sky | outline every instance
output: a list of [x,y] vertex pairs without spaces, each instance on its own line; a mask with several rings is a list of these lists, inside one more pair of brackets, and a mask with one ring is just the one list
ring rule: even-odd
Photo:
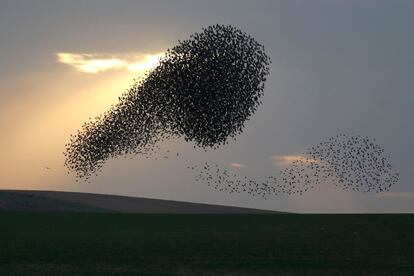
[[[217,1],[108,1],[104,0],[74,1],[0,0],[0,189],[52,190],[103,193],[259,208],[303,213],[322,212],[360,213],[375,212],[414,212],[414,151],[412,146],[414,139],[414,93],[413,89],[414,63],[414,1],[353,0]],[[165,51],[202,28],[215,24],[230,24],[248,33],[263,45],[272,62],[262,104],[246,125],[245,131],[227,146],[205,152],[178,138],[160,144],[161,152],[168,150],[182,153],[180,158],[149,160],[138,156],[109,160],[101,173],[89,183],[79,182],[65,170],[63,152],[71,134],[75,133],[89,117],[94,117],[106,111],[133,82],[153,67]],[[276,173],[284,165],[273,160],[289,160],[311,146],[339,133],[374,137],[391,157],[391,162],[400,174],[400,180],[389,192],[378,194],[363,194],[343,191],[327,182],[301,196],[275,196],[265,200],[243,195],[227,195],[211,189],[202,183],[196,183],[186,165],[207,162],[217,163],[238,173],[260,179]]]

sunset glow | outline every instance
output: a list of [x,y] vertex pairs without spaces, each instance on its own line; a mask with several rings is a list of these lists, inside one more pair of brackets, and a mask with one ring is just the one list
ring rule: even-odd
[[[371,1],[308,1],[184,1],[37,1],[0,1],[0,19],[3,37],[0,52],[0,114],[0,189],[60,190],[123,195],[299,212],[405,212],[414,210],[413,130],[412,55],[413,44],[412,29],[414,1]],[[378,146],[373,153],[381,152],[399,175],[399,182],[374,194],[360,194],[353,190],[341,190],[346,185],[336,185],[341,174],[334,171],[322,184],[300,197],[279,194],[268,198],[254,198],[245,192],[228,194],[215,190],[204,181],[194,182],[196,174],[206,163],[216,165],[241,179],[251,179],[262,185],[273,175],[278,181],[273,185],[283,185],[283,171],[304,172],[311,175],[313,168],[324,172],[332,169],[330,158],[356,158],[348,161],[349,174],[357,174],[351,169],[361,162],[383,160],[353,154],[328,154],[327,144],[351,145],[328,139],[344,133],[350,137],[367,137]],[[113,144],[106,141],[95,144],[109,146],[110,151],[92,149],[106,158],[103,168],[86,182],[65,166],[67,148],[74,136],[86,126],[99,126],[99,115],[114,128],[109,132],[141,135],[155,134],[147,139],[125,139]],[[231,26],[258,42],[269,59],[269,74],[260,83],[248,74],[257,75],[250,50],[239,52],[244,44],[228,39],[226,35],[211,37],[215,24]],[[118,150],[120,144],[137,145],[137,154],[123,154],[135,151]],[[263,92],[250,99],[246,91],[263,85]],[[150,154],[139,148],[147,142],[155,145]],[[375,170],[375,166],[361,166],[361,176]],[[222,144],[213,147],[212,138],[222,138]],[[194,42],[207,32],[203,43]],[[381,171],[378,178],[385,183],[386,178]],[[360,189],[367,186],[367,181],[361,181]],[[228,132],[216,133],[228,127]],[[325,150],[311,148],[318,145]],[[135,114],[144,114],[138,120]],[[364,147],[352,144],[355,149]]]
[[275,156],[271,156],[271,161],[272,159],[274,165],[277,166],[289,166],[293,164],[298,161],[308,163],[319,163],[320,161],[314,159],[303,157],[305,156],[299,155],[273,155]]
[[150,54],[124,55],[112,55],[90,54],[66,53],[57,53],[57,62],[69,65],[81,72],[84,73],[96,74],[104,71],[125,69],[132,72],[146,71],[156,66],[157,63],[164,53]]

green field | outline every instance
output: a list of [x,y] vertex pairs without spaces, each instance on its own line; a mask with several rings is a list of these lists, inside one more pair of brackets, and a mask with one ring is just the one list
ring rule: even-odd
[[0,275],[68,275],[91,274],[120,275],[152,273],[157,274],[231,275],[282,274],[319,274],[339,275],[346,274],[399,275],[414,275],[414,215],[227,215],[157,215],[70,213],[36,213],[0,212]]

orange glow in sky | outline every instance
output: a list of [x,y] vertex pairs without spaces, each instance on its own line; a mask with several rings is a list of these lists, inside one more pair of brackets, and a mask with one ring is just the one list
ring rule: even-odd
[[106,71],[111,70],[127,69],[128,71],[135,72],[139,72],[148,70],[154,67],[162,56],[165,54],[161,53],[152,54],[116,55],[88,54],[66,53],[58,53],[56,54],[58,62],[69,65],[81,72],[95,74]]

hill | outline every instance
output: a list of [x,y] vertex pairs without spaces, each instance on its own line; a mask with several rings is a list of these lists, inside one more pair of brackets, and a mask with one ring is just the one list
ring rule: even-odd
[[0,193],[0,210],[29,211],[52,212],[109,212],[132,213],[148,213],[177,214],[249,214],[272,213],[279,213],[274,211],[228,206],[216,205],[166,200],[112,195],[87,193],[50,191],[20,190],[2,190]]

